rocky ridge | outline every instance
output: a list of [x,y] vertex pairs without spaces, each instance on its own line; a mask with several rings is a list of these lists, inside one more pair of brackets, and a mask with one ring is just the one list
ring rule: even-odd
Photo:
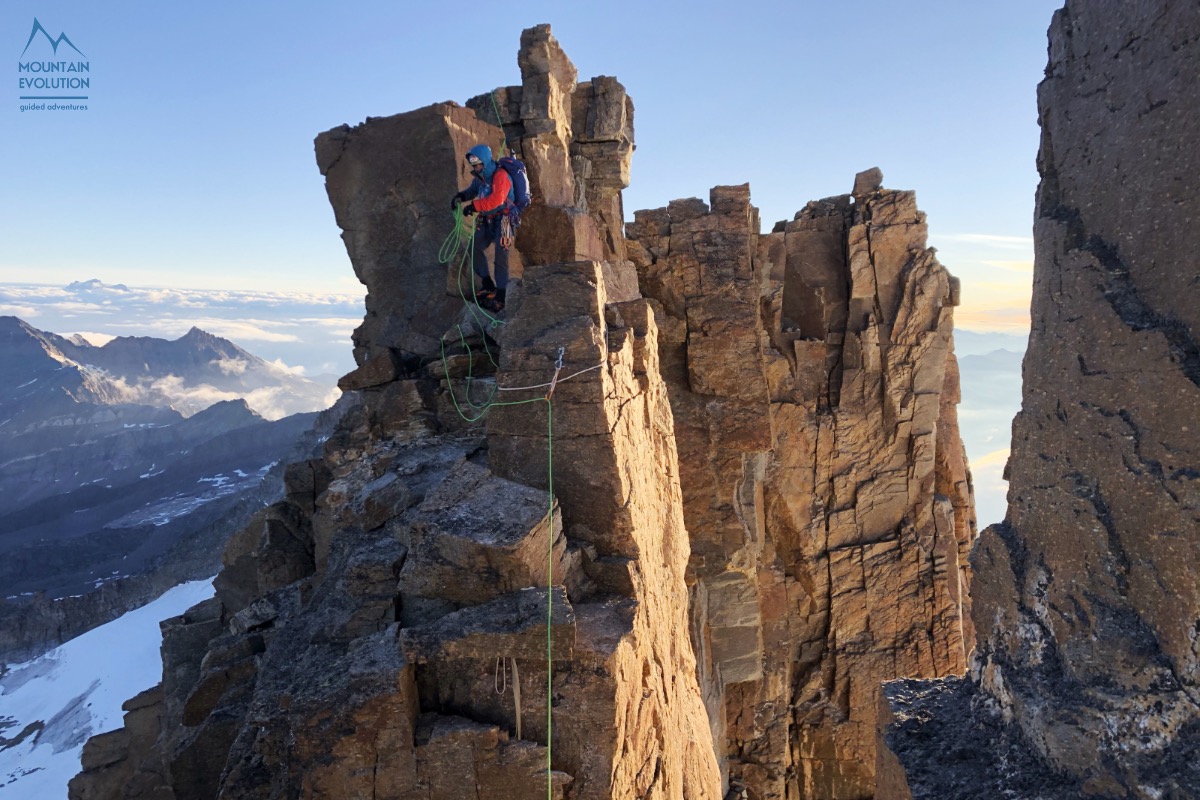
[[958,286],[925,246],[925,224],[912,193],[883,189],[878,169],[858,175],[852,194],[812,202],[791,221],[762,236],[747,186],[714,188],[709,205],[688,199],[654,211],[639,211],[627,232],[643,291],[661,304],[664,376],[671,396],[691,550],[692,623],[715,744],[733,784],[757,798],[872,796],[875,716],[880,682],[900,676],[961,674],[973,637],[965,610],[969,575],[965,560],[974,535],[971,487],[954,411],[959,391],[952,347],[952,310]]
[[[1049,26],[1049,63],[1038,93],[1041,140],[1035,233],[1036,252],[1030,345],[1025,359],[1023,406],[1013,425],[1008,518],[984,532],[975,556],[975,622],[980,642],[967,679],[930,684],[906,682],[888,687],[881,751],[882,798],[961,798],[981,796],[1147,798],[1200,798],[1200,585],[1193,567],[1200,552],[1200,429],[1200,368],[1197,248],[1197,142],[1200,138],[1200,18],[1191,7],[1161,0],[1135,4],[1068,0]],[[962,754],[947,764],[944,755],[951,747]]]
[[[317,458],[288,467],[286,495],[231,541],[213,599],[164,624],[164,684],[130,705],[130,728],[92,739],[71,797],[568,797],[573,798],[870,797],[877,682],[900,675],[939,676],[962,670],[972,633],[963,623],[964,551],[973,536],[970,484],[954,422],[955,383],[950,330],[956,285],[925,246],[923,221],[911,193],[883,190],[878,175],[862,174],[853,195],[820,201],[764,237],[746,187],[717,187],[709,205],[693,199],[639,215],[625,236],[621,198],[633,148],[632,102],[612,77],[582,83],[546,25],[521,36],[521,86],[330,131],[316,138],[317,160],[356,272],[368,289],[367,314],[355,337],[356,368],[341,384],[359,398]],[[519,232],[507,310],[499,323],[462,304],[459,271],[437,264],[447,198],[466,181],[462,156],[476,142],[503,138],[524,155],[536,199]]]

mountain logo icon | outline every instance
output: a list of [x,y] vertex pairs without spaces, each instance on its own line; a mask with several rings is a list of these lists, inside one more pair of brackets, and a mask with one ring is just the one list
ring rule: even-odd
[[77,52],[80,56],[87,57],[71,41],[64,32],[59,34],[58,38],[52,38],[46,29],[42,26],[40,22],[35,18],[30,36],[25,47],[21,54],[23,57],[39,32],[45,37],[52,47],[55,54],[57,53],[58,46],[64,42]]

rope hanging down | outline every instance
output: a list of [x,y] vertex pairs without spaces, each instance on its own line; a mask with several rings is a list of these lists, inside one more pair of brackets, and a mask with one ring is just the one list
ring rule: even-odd
[[[465,351],[468,360],[464,404],[471,410],[465,412],[454,389],[447,358],[445,336],[440,339],[441,360],[455,410],[464,421],[471,423],[479,421],[494,407],[523,405],[545,401],[547,417],[547,470],[548,504],[546,522],[548,532],[546,644],[547,678],[546,689],[546,778],[547,800],[553,799],[552,764],[552,748],[553,642],[552,635],[553,605],[552,601],[554,538],[553,439],[553,417],[552,396],[557,385],[604,366],[604,361],[560,378],[564,367],[565,347],[558,347],[554,372],[550,381],[534,385],[500,387],[492,384],[485,400],[477,404],[472,398],[474,356],[460,324],[455,326],[459,336],[459,346]],[[473,263],[475,241],[473,220],[468,226],[460,207],[455,207],[453,228],[439,251],[439,264],[451,264],[457,261],[456,283],[460,298],[468,309],[482,335],[483,348],[494,369],[499,366],[487,343],[487,332],[505,324],[503,320],[493,316],[479,306],[472,272],[470,300],[463,285],[464,271],[468,263]],[[515,658],[512,664],[515,711],[517,723],[517,737],[521,738],[521,695]],[[498,392],[528,391],[547,389],[543,396],[511,401],[499,401],[495,399]],[[502,659],[499,663],[500,681],[507,683]]]
[[468,225],[462,211],[461,205],[455,205],[453,212],[454,225],[439,250],[438,264],[451,264],[457,260],[456,286],[460,297],[469,310],[477,325],[483,330],[490,326],[480,323],[480,316],[485,317],[493,328],[503,324],[503,320],[493,316],[479,306],[472,273],[470,281],[470,300],[468,300],[463,284],[464,270],[474,261],[475,233],[475,218]]
[[[546,780],[547,800],[553,799],[552,766],[552,696],[553,692],[552,605],[554,535],[553,446],[553,417],[552,396],[558,384],[604,366],[604,361],[560,378],[564,365],[565,347],[558,347],[554,373],[550,381],[534,385],[501,387],[493,383],[485,401],[477,404],[471,398],[473,382],[474,357],[461,326],[456,324],[461,346],[468,358],[465,404],[475,413],[465,413],[455,393],[447,360],[445,336],[440,341],[443,372],[447,380],[453,405],[461,418],[469,423],[480,421],[491,408],[545,402],[547,417],[547,478],[548,494],[547,527],[548,532],[546,646],[547,676],[546,693]],[[457,263],[456,283],[459,295],[481,334],[483,347],[493,368],[499,367],[487,343],[489,330],[494,330],[505,323],[479,306],[473,271],[470,278],[471,291],[469,300],[463,286],[464,272],[468,264],[474,264],[475,219],[468,225],[460,206],[456,205],[453,212],[454,226],[439,250],[438,259],[441,264]],[[517,736],[521,737],[521,696],[516,660],[512,659],[512,670]],[[495,399],[498,392],[529,391],[546,388],[545,396],[519,400],[500,402]],[[493,90],[491,97],[494,112],[503,137],[504,125]],[[507,683],[503,662],[502,658],[498,661],[500,681]],[[507,153],[507,140],[504,136],[501,146],[501,154]]]
[[507,141],[504,129],[503,121],[501,117],[495,95],[495,89],[490,94],[494,112],[497,120],[497,126],[500,128],[502,136],[501,149],[501,153],[504,154],[507,152]]
[[[485,403],[477,405],[470,402],[471,370],[469,365],[467,379],[467,403],[479,413],[469,417],[460,405],[452,383],[450,385],[450,396],[457,412],[467,423],[481,420],[491,408],[545,402],[547,417],[547,482],[548,502],[546,522],[548,532],[546,645],[547,679],[546,722],[547,726],[546,751],[547,799],[552,800],[553,794],[552,771],[552,745],[553,643],[552,634],[553,606],[552,602],[554,534],[553,437],[553,415],[552,396],[557,385],[603,366],[603,362],[575,372],[564,378],[559,378],[564,367],[565,347],[559,346],[557,353],[554,372],[549,382],[522,387],[493,387],[493,392]],[[530,390],[547,388],[545,396],[513,401],[497,401],[493,399],[497,391],[511,391]],[[518,728],[517,734],[520,739],[520,693],[515,659],[513,665],[514,696]],[[441,344],[444,371],[449,374],[443,337]],[[457,326],[461,342],[473,362],[460,326]],[[504,669],[501,661],[500,670],[501,677]]]

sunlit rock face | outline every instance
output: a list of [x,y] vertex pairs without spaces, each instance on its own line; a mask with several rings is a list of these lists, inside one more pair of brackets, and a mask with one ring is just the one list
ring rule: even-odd
[[[896,721],[883,732],[894,754],[897,779],[884,797],[968,797],[1029,785],[1027,797],[1200,797],[1200,645],[1200,582],[1194,569],[1200,551],[1200,269],[1197,262],[1200,168],[1200,18],[1191,6],[1159,0],[1145,3],[1070,2],[1052,18],[1047,72],[1037,94],[1042,132],[1035,230],[1036,257],[1030,345],[1024,364],[1023,409],[1014,423],[1007,520],[985,531],[975,558],[974,617],[980,643],[966,687],[900,687],[890,690]],[[967,758],[962,769],[982,776],[972,795],[948,788],[935,750],[951,739],[965,741],[985,728],[1006,745]]]
[[952,312],[958,285],[925,246],[925,223],[912,192],[882,189],[879,169],[857,175],[853,193],[814,202],[764,236],[747,186],[714,188],[709,201],[679,200],[662,209],[638,212],[627,233],[643,292],[657,301],[664,378],[671,396],[691,554],[692,625],[713,740],[730,784],[754,797],[870,797],[873,791],[875,715],[880,683],[898,677],[962,674],[973,635],[966,615],[967,553],[974,535],[971,488],[956,420],[958,385],[952,346]]

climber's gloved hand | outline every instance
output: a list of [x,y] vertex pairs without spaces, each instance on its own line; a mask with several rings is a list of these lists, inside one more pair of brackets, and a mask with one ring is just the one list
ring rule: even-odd
[[476,213],[476,210],[473,202],[465,204],[462,208],[462,213],[464,217],[472,215]]
[[466,199],[466,192],[460,192],[455,194],[451,202],[450,207],[452,211],[459,205],[463,203]]

